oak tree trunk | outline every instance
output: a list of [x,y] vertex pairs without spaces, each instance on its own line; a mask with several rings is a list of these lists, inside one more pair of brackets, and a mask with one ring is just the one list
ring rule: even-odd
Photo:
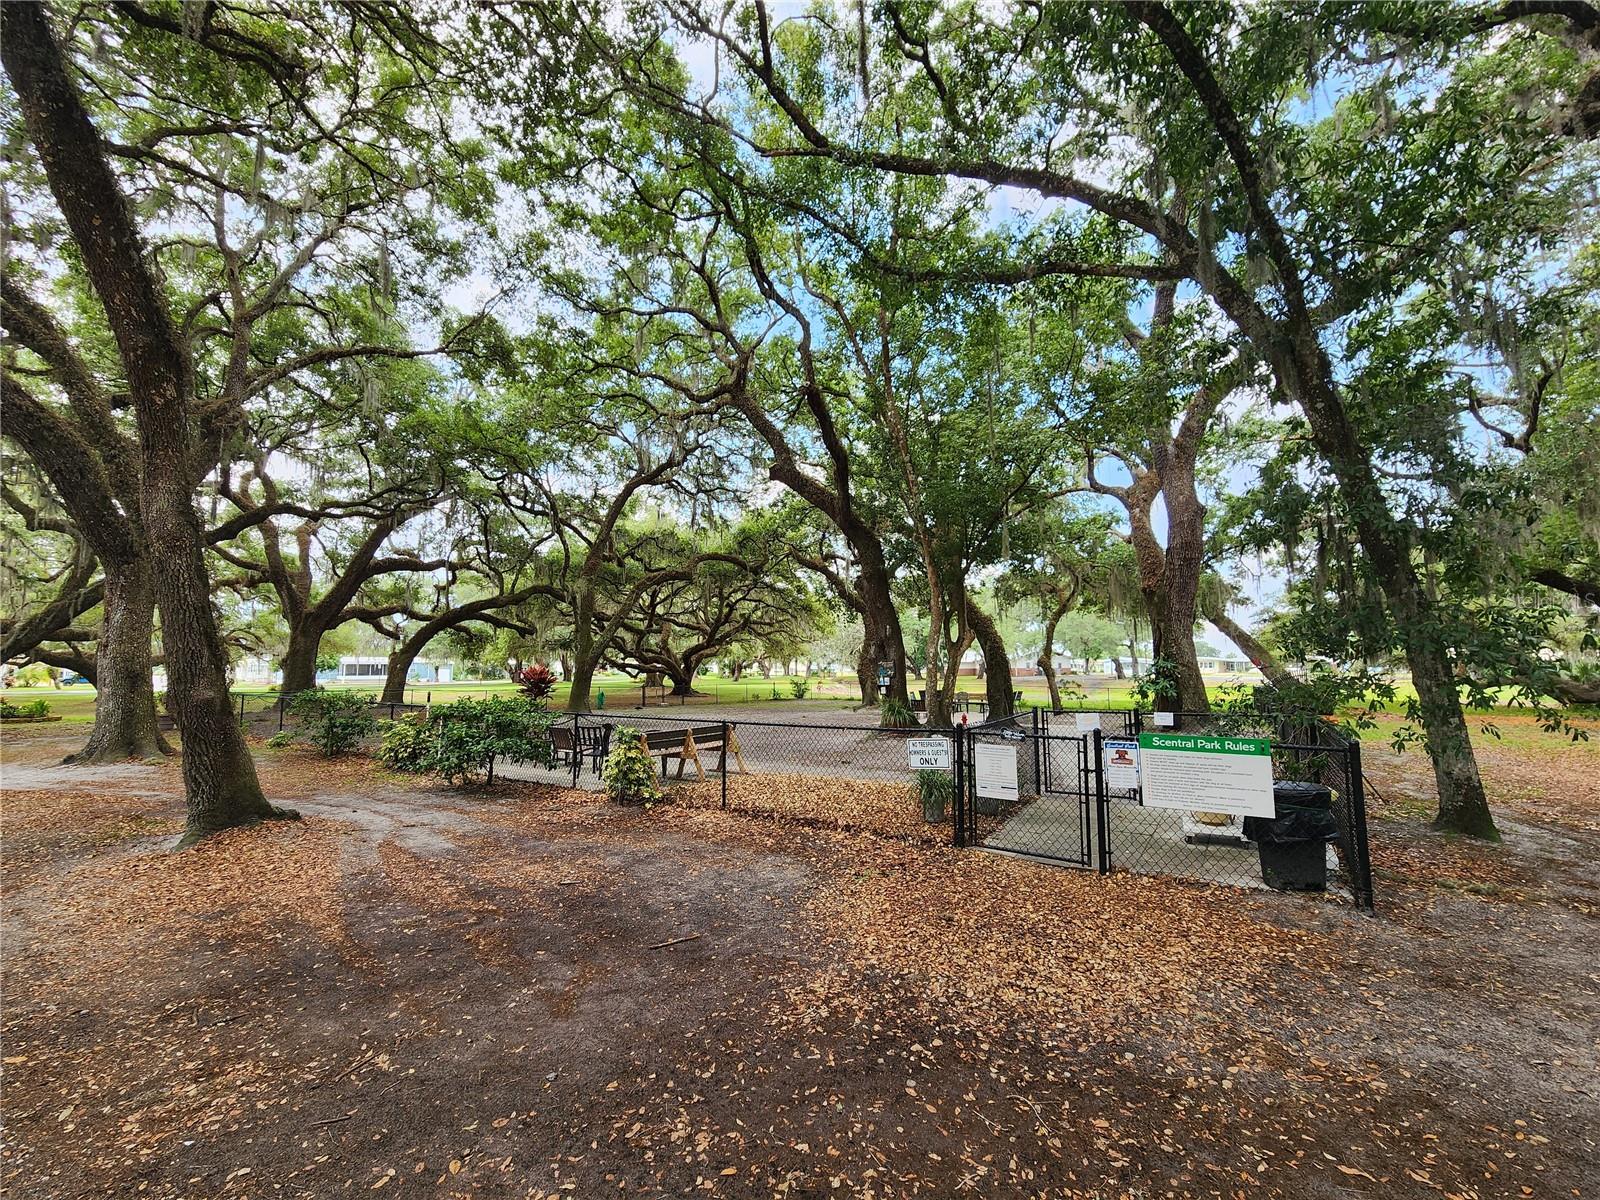
[[986,668],[985,686],[988,720],[1012,716],[1015,711],[1012,676],[1003,640],[991,617],[975,604],[968,601],[968,622],[980,647]]
[[289,696],[316,687],[316,661],[323,631],[300,624],[291,628],[287,650],[282,660],[281,667],[283,676],[280,688],[281,695]]
[[152,681],[152,645],[154,629],[154,600],[147,562],[137,557],[125,564],[105,568],[104,621],[97,645],[95,723],[87,745],[65,761],[76,763],[99,763],[158,757],[171,752],[158,728]]

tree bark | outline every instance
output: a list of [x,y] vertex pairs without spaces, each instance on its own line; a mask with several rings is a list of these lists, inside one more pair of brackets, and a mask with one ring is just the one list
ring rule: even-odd
[[1217,607],[1206,613],[1206,618],[1240,648],[1273,686],[1280,688],[1290,686],[1297,682],[1292,674],[1278,663],[1274,655],[1247,630],[1232,619],[1224,609]]
[[1207,712],[1210,701],[1200,669],[1194,639],[1199,586],[1205,565],[1205,508],[1198,498],[1194,478],[1194,447],[1174,442],[1157,455],[1168,526],[1160,583],[1163,596],[1161,628],[1154,625],[1157,657],[1164,656],[1174,664],[1177,689],[1175,698],[1178,711]]
[[310,628],[302,621],[291,628],[287,650],[282,660],[281,667],[283,676],[280,687],[280,695],[289,696],[316,687],[316,660],[324,630]]
[[968,600],[968,622],[983,655],[986,670],[985,687],[987,706],[987,719],[991,720],[1013,716],[1015,711],[1013,680],[1004,642],[992,618],[977,605]]
[[228,699],[225,654],[212,609],[201,525],[192,503],[190,403],[193,386],[191,365],[131,217],[131,210],[107,162],[105,150],[76,91],[42,5],[10,6],[0,53],[52,191],[70,229],[114,335],[134,406],[140,438],[139,504],[152,563],[155,597],[161,611],[171,706],[182,737],[187,816],[184,844],[228,826],[289,814],[267,803]]
[[1055,635],[1060,621],[1069,610],[1076,597],[1077,590],[1074,586],[1072,597],[1057,602],[1046,618],[1043,630],[1043,645],[1037,662],[1046,680],[1049,694],[1052,712],[1062,712],[1062,704],[1057,673],[1054,662]]
[[[1127,506],[1142,600],[1151,627],[1153,659],[1171,667],[1172,683],[1155,694],[1156,711],[1206,712],[1209,704],[1193,638],[1199,580],[1204,567],[1203,528],[1204,509],[1194,495],[1191,477],[1187,496],[1183,495],[1183,465],[1169,460],[1168,477],[1153,473],[1143,478],[1149,482],[1141,496],[1131,496]],[[1166,500],[1168,513],[1168,544],[1164,548],[1155,537],[1150,510],[1157,486]]]
[[154,616],[154,600],[147,562],[137,558],[129,563],[106,569],[105,619],[96,650],[96,696],[95,721],[88,743],[65,761],[79,764],[112,762],[163,756],[171,750],[159,731],[152,682],[152,651]]
[[594,611],[592,597],[585,586],[580,584],[575,598],[572,658],[573,668],[567,706],[570,712],[589,712],[591,705],[591,693],[598,655],[593,632]]

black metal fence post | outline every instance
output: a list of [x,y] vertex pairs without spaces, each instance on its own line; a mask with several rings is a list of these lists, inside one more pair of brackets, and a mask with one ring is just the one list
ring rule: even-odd
[[575,791],[580,786],[583,754],[583,750],[580,739],[580,715],[577,711],[572,716],[573,727],[571,752],[572,776],[572,786]]
[[1109,819],[1109,801],[1104,778],[1102,732],[1098,727],[1091,731],[1089,743],[1086,749],[1092,756],[1092,761],[1089,765],[1092,778],[1097,838],[1096,870],[1103,875],[1110,872]]
[[965,774],[963,726],[955,726],[952,732],[954,737],[952,808],[953,819],[952,846],[963,847],[967,845],[965,823],[966,782]]
[[1046,789],[1042,776],[1042,764],[1040,736],[1041,732],[1041,716],[1039,706],[1035,705],[1032,709],[1032,734],[1030,741],[1032,746],[1033,768],[1033,776],[1032,781],[1035,794],[1042,795]]
[[283,732],[285,725],[285,697],[280,693],[277,703],[278,713],[278,718],[277,727],[279,732]]
[[1349,787],[1348,802],[1352,825],[1352,844],[1354,861],[1351,865],[1353,899],[1360,910],[1371,913],[1375,909],[1369,853],[1365,798],[1360,741],[1351,736],[1346,754],[1346,768]]
[[719,758],[720,792],[720,805],[722,810],[726,810],[728,806],[727,799],[727,766],[728,744],[729,740],[732,736],[733,725],[727,720],[723,720],[721,746]]

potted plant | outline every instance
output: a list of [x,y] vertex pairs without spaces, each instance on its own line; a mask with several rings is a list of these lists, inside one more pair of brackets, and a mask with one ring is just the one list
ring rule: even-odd
[[947,770],[933,769],[923,769],[916,772],[916,789],[921,801],[924,820],[929,823],[942,823],[947,819],[948,807],[953,795],[953,773]]

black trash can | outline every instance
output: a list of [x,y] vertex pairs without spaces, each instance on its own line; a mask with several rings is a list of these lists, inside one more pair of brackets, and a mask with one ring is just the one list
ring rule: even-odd
[[1326,844],[1337,839],[1338,827],[1332,808],[1333,794],[1329,788],[1315,783],[1285,781],[1274,783],[1275,817],[1245,817],[1244,835],[1257,845],[1263,881],[1271,888],[1282,891],[1324,891],[1326,887]]

